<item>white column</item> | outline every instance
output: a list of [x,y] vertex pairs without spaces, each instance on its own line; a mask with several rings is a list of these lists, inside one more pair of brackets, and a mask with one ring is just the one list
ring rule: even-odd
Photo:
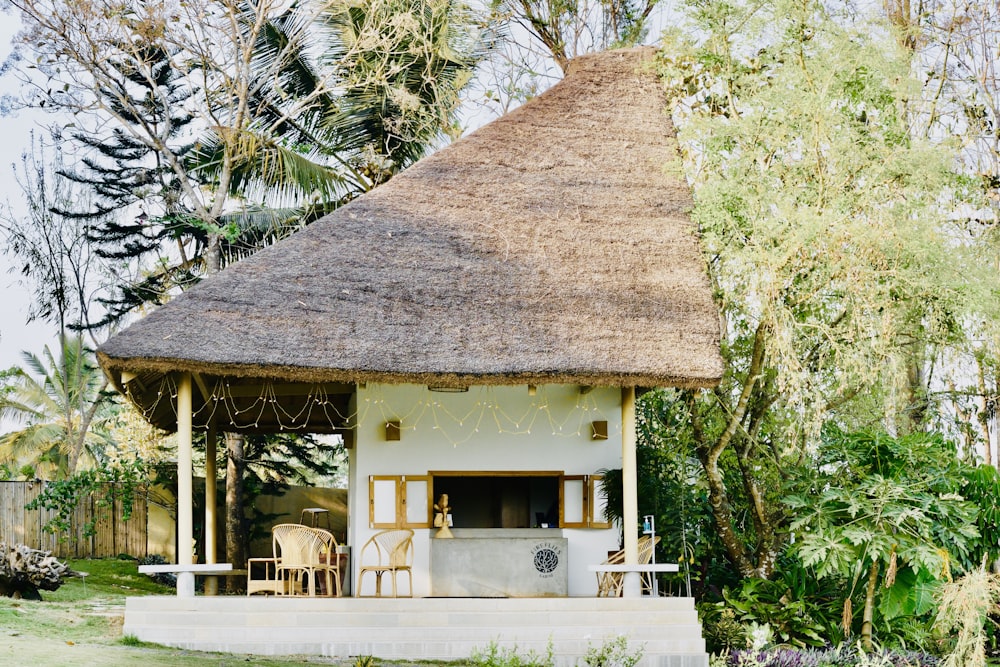
[[[623,531],[625,564],[638,564],[638,513],[636,447],[637,443],[635,408],[635,387],[622,387],[621,395],[622,437]],[[636,572],[624,574],[623,597],[641,597],[640,575]]]
[[[214,418],[209,425],[206,435],[205,490],[204,550],[205,562],[209,564],[217,562],[216,544],[216,482],[217,470],[216,462],[217,440],[217,430]],[[214,575],[205,578],[205,595],[216,595],[218,591],[218,579]]]
[[[178,378],[177,395],[177,426],[178,456],[177,460],[178,496],[177,529],[178,533],[177,562],[181,566],[193,564],[193,524],[192,439],[192,381],[190,373],[181,373]],[[194,572],[179,572],[177,576],[177,596],[182,597],[194,597]]]

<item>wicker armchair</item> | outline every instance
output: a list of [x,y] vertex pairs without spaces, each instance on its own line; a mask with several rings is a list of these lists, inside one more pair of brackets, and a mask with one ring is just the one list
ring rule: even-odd
[[342,592],[336,554],[337,543],[333,535],[328,531],[296,524],[279,524],[272,528],[274,556],[276,567],[277,589],[279,594],[300,595],[305,591],[309,596],[316,596],[316,575],[324,574],[326,594],[339,596]]
[[[397,574],[404,571],[409,577],[409,597],[413,597],[412,574],[413,549],[412,540],[414,532],[408,529],[384,530],[375,534],[362,546],[358,584],[358,595],[361,596],[363,578],[366,572],[373,572],[376,577],[376,596],[382,596],[382,574],[392,573],[392,597],[398,597],[397,584]],[[375,562],[366,564],[366,560],[374,560]]]
[[[598,597],[621,597],[624,581],[624,572],[597,572]],[[660,541],[660,537],[656,537],[654,542],[648,535],[642,535],[638,541],[638,564],[647,564],[651,562],[655,545]],[[653,573],[642,573],[641,577],[643,593],[652,591]],[[620,550],[609,556],[603,564],[624,564],[624,550]]]

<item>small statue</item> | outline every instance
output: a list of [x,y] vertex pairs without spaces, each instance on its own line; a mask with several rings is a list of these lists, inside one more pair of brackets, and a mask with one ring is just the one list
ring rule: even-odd
[[449,499],[447,494],[441,494],[434,506],[435,513],[434,518],[434,526],[439,529],[435,536],[437,538],[452,538],[453,536],[449,527],[449,521],[451,508],[449,504]]

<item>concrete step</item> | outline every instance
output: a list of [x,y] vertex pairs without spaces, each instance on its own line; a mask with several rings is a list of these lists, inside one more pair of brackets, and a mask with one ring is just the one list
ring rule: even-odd
[[[189,642],[210,641],[224,633],[229,641],[256,641],[265,636],[276,637],[289,642],[320,644],[330,642],[356,641],[369,643],[384,641],[389,633],[393,642],[446,642],[467,641],[485,645],[491,640],[535,642],[543,645],[547,642],[585,642],[597,638],[611,638],[622,635],[638,641],[655,641],[662,645],[688,646],[695,642],[703,644],[697,625],[666,628],[638,628],[625,625],[585,626],[574,629],[503,627],[453,629],[446,627],[408,628],[370,628],[358,629],[337,627],[327,628],[304,628],[285,626],[229,628],[198,626],[173,626],[168,630],[163,625],[147,627],[143,632],[146,636],[157,635],[159,639],[168,638],[170,632],[180,632]],[[138,629],[133,624],[130,629]]]
[[643,667],[707,667],[707,657],[693,601],[681,598],[607,599],[583,598],[492,599],[325,599],[242,597],[209,598],[136,598],[127,600],[124,632],[144,640],[189,649],[266,655],[309,654],[332,656],[372,655],[386,659],[447,660],[465,658],[494,644],[506,650],[544,655],[552,648],[560,667],[573,665],[589,650],[623,634],[631,646],[644,648]]
[[[447,627],[453,629],[471,628],[476,629],[486,626],[573,628],[589,626],[603,626],[610,623],[632,627],[646,627],[697,626],[698,620],[695,612],[664,612],[644,614],[637,612],[616,613],[612,615],[580,612],[556,613],[529,613],[514,615],[491,612],[469,612],[461,614],[388,614],[317,611],[313,613],[280,614],[287,617],[286,625],[304,628],[323,628],[338,627],[354,629],[392,627],[401,629],[410,628]],[[273,625],[279,612],[225,612],[205,615],[204,619],[214,627],[253,627]],[[133,624],[156,625],[176,622],[178,612],[150,612],[130,614],[129,622]],[[198,612],[182,612],[193,616],[187,624],[194,624]]]
[[172,596],[129,599],[130,608],[138,609],[152,605],[158,610],[201,611],[251,610],[256,609],[288,611],[314,611],[318,609],[361,613],[367,611],[383,613],[420,611],[424,613],[433,611],[462,612],[502,611],[506,612],[545,611],[573,612],[578,611],[668,611],[694,610],[694,599],[675,597],[647,598],[606,598],[584,597],[546,598],[336,598],[282,597],[256,595],[252,596],[226,596],[183,598]]

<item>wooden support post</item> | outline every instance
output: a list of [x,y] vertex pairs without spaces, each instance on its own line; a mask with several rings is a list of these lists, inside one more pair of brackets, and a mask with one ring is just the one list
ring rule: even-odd
[[[216,482],[217,474],[216,458],[217,446],[217,430],[214,418],[209,424],[206,434],[205,491],[204,550],[204,563],[209,564],[217,563],[216,538],[216,496],[217,486]],[[216,595],[218,591],[218,580],[216,576],[212,575],[206,577],[204,584],[204,591],[206,595]]]
[[[622,387],[621,394],[622,437],[623,526],[624,552],[624,565],[634,565],[638,563],[638,512],[636,448],[637,444],[635,406],[635,387]],[[623,597],[640,597],[642,592],[639,572],[624,572]]]
[[[177,393],[177,435],[178,447],[177,470],[178,475],[177,518],[178,543],[177,548],[177,565],[188,566],[193,565],[193,525],[192,414],[192,382],[190,373],[181,373],[178,378]],[[177,576],[177,596],[182,597],[194,597],[194,573],[189,571],[180,571]]]

